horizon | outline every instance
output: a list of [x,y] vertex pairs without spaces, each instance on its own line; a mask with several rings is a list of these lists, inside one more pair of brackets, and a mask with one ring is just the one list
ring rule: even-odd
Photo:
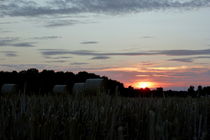
[[35,68],[41,71],[45,69],[51,69],[55,71],[68,71],[76,73],[80,71],[84,71],[102,76],[105,76],[123,83],[125,87],[134,86],[140,82],[147,82],[151,83],[151,88],[162,87],[165,89],[180,90],[186,90],[191,85],[196,87],[199,85],[206,86],[210,86],[210,19],[207,18],[210,13],[210,0],[203,0],[199,1],[189,0],[127,0],[123,1],[117,0],[84,0],[76,1],[64,0],[60,1],[56,0],[24,0],[20,1],[10,0],[3,0],[0,4],[0,71],[19,71],[31,68]]
[[[164,91],[170,91],[168,90],[177,91],[186,91],[192,86],[197,90],[198,88],[198,86],[205,87],[210,87],[209,85],[206,86],[202,85],[190,85],[187,87],[174,87],[170,88],[170,87],[165,88],[160,85],[158,86],[154,86],[154,83],[146,82],[138,82],[133,85],[129,85],[127,86],[124,85],[126,84],[122,83],[125,88],[127,88],[131,87],[136,90],[147,89],[153,90],[157,90],[159,88],[163,88]],[[19,73],[23,71],[26,71],[34,69],[38,71],[40,73],[44,71],[44,70],[57,72],[64,72],[64,73],[68,72],[72,73],[76,75],[80,73],[81,72],[87,72],[85,71],[80,71],[76,73],[69,71],[57,71],[50,69],[45,69],[41,70],[34,68],[30,68],[26,69],[17,71],[16,70],[10,71],[0,71],[1,72],[11,72],[9,73],[15,72]],[[97,75],[100,76],[102,79],[103,77],[103,76],[107,77],[105,76],[106,75]],[[108,76],[107,78],[111,80],[115,80],[117,79],[112,79],[109,77]],[[17,84],[15,83],[2,83],[5,84]],[[96,74],[94,73],[88,73],[91,74]],[[120,83],[122,82],[118,81],[116,82],[120,82]]]

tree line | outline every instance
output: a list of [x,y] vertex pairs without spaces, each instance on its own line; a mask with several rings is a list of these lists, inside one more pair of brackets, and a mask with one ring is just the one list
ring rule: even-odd
[[72,88],[75,82],[76,83],[80,83],[85,82],[86,79],[103,78],[106,84],[106,92],[104,93],[111,95],[118,95],[128,97],[175,97],[173,96],[180,97],[189,97],[187,96],[196,97],[206,96],[210,95],[210,86],[205,87],[199,86],[198,86],[196,90],[194,86],[190,86],[187,91],[175,91],[171,90],[163,91],[165,90],[161,87],[160,87],[154,90],[148,89],[150,88],[138,89],[134,89],[131,85],[127,88],[125,88],[123,84],[118,81],[107,78],[109,77],[104,76],[100,76],[93,73],[90,73],[83,71],[76,74],[72,73],[74,72],[66,72],[60,71],[56,72],[53,70],[43,70],[39,72],[37,69],[33,68],[29,69],[18,72],[16,71],[8,72],[0,71],[0,87],[2,87],[2,85],[7,83],[19,85],[18,86],[19,91],[18,94],[37,95],[42,95],[51,94],[54,85],[68,85],[68,87]]
[[66,85],[70,88],[72,88],[75,82],[76,83],[80,83],[85,82],[86,79],[90,79],[101,78],[105,80],[106,82],[106,86],[108,90],[108,94],[111,94],[115,92],[116,87],[119,87],[119,89],[123,89],[124,88],[123,84],[115,80],[112,80],[107,77],[104,76],[102,77],[93,73],[90,73],[83,71],[76,74],[72,73],[74,72],[66,72],[60,71],[56,72],[53,70],[44,70],[40,72],[36,69],[34,68],[30,68],[32,69],[25,70],[18,72],[17,71],[7,72],[1,71],[0,74],[0,86],[1,88],[3,84],[15,84],[17,85],[19,90],[19,94],[23,94],[34,95],[34,94],[39,95],[51,94],[53,89],[54,85]]

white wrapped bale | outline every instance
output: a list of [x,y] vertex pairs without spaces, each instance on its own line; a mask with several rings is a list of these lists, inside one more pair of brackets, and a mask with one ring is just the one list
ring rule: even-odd
[[1,89],[1,94],[4,95],[13,94],[17,93],[17,85],[15,84],[4,84]]
[[80,95],[84,95],[85,93],[85,83],[75,83],[72,90],[73,95],[77,96]]
[[102,79],[97,78],[99,79],[87,79],[85,85],[85,89],[87,93],[88,94],[93,95],[97,95],[104,91],[105,87],[104,80]]
[[55,85],[53,88],[53,93],[56,94],[67,94],[68,92],[68,86],[66,85]]

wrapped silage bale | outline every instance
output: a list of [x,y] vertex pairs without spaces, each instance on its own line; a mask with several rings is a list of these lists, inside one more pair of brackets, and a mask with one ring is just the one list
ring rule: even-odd
[[4,95],[13,94],[17,93],[18,89],[17,91],[17,85],[15,84],[3,84],[1,90],[1,94]]
[[55,85],[53,88],[53,93],[56,94],[68,94],[68,86],[66,85]]
[[73,95],[77,96],[80,95],[84,95],[85,93],[85,83],[75,83],[72,90]]
[[93,95],[97,95],[103,92],[105,88],[105,84],[104,79],[97,78],[99,79],[87,79],[85,83],[85,90],[87,93],[88,94]]

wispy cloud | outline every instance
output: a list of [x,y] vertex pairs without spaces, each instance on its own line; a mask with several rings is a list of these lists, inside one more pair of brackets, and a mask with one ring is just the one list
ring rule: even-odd
[[65,56],[58,56],[54,57],[50,56],[45,56],[46,59],[58,60],[59,59],[69,59],[73,57],[67,56],[69,57]]
[[34,37],[30,39],[41,40],[45,40],[56,39],[63,38],[60,36],[43,36],[39,37]]
[[98,74],[104,74],[115,79],[117,79],[122,82],[127,86],[134,84],[135,82],[144,81],[150,81],[155,82],[159,84],[159,86],[167,87],[172,86],[170,87],[184,86],[186,87],[190,85],[206,84],[208,83],[209,85],[209,81],[210,75],[206,75],[210,73],[210,67],[198,66],[184,66],[164,67],[159,66],[149,67],[139,67],[133,66],[135,67],[124,67],[106,68],[102,68],[97,70],[93,70]]
[[0,64],[0,66],[2,69],[3,70],[4,69],[8,71],[9,70],[25,70],[30,68],[45,69],[53,69],[53,67],[49,65],[45,64]]
[[169,72],[177,71],[175,72],[186,71],[190,69],[192,70],[193,69],[203,69],[206,67],[196,66],[187,66],[183,65],[181,66],[170,66],[166,67],[165,65],[165,67],[161,66],[149,66],[147,67],[143,66],[135,67],[137,66],[127,67],[116,67],[110,68],[100,69],[97,71],[113,71],[130,72],[137,72],[142,74],[142,72],[145,76],[145,73],[156,74],[158,74],[167,72],[171,71]]
[[0,51],[0,53],[4,54],[6,57],[17,57],[18,56],[16,51]]
[[90,56],[144,56],[157,55],[174,56],[188,56],[205,55],[210,55],[210,49],[198,50],[152,50],[148,51],[134,52],[98,52],[90,50],[78,50],[72,51],[59,49],[55,50],[57,49],[52,50],[48,49],[49,50],[41,50],[41,52],[44,56],[57,55],[65,55],[69,54],[73,55]]
[[85,42],[80,42],[80,44],[88,45],[91,44],[98,44],[98,42],[96,41],[83,41]]
[[8,57],[17,57],[17,54],[15,53],[6,53],[5,55]]
[[49,61],[50,60],[44,62],[51,63],[64,63],[69,61],[66,60],[51,60]]
[[144,11],[149,11],[162,9],[179,8],[187,8],[187,9],[191,8],[208,7],[210,4],[210,0],[122,0],[67,0],[63,1],[57,0],[51,0],[40,3],[34,0],[29,0],[31,1],[25,0],[16,1],[14,0],[6,0],[8,1],[3,0],[0,4],[0,16],[31,16],[29,17],[48,15],[58,15],[73,14],[90,13],[113,14],[117,14],[132,13]]
[[84,23],[79,20],[63,20],[59,19],[59,20],[50,21],[49,20],[45,26],[46,27],[51,27],[49,28],[56,27],[66,26],[73,25],[82,23]]
[[6,33],[11,33],[13,31],[10,31],[6,29],[6,30],[2,28],[0,28],[0,33],[3,33],[1,34]]
[[183,62],[187,63],[192,62],[195,60],[200,59],[209,59],[210,57],[210,56],[199,56],[197,57],[183,58],[169,59],[169,61],[172,61]]
[[141,39],[151,39],[155,37],[151,36],[145,35],[147,36],[142,36]]
[[178,58],[174,59],[169,59],[169,61],[183,62],[188,62],[186,63],[193,62],[193,59],[191,58]]
[[0,38],[0,47],[34,47],[35,42],[21,42],[20,43],[19,38],[7,37],[5,38]]
[[0,22],[0,25],[5,25],[13,23],[14,22]]
[[58,64],[69,62],[69,59],[73,57],[67,56],[45,56],[44,58],[47,60],[44,62],[51,63],[60,63]]
[[107,56],[106,56],[98,56],[90,58],[93,60],[99,60],[104,59],[102,60],[109,59],[111,58]]
[[90,63],[77,62],[75,63],[71,63],[71,65],[85,65]]
[[198,55],[209,55],[210,53],[210,49],[206,49],[202,50],[167,50],[161,51],[158,53],[163,54],[171,56],[183,56]]

